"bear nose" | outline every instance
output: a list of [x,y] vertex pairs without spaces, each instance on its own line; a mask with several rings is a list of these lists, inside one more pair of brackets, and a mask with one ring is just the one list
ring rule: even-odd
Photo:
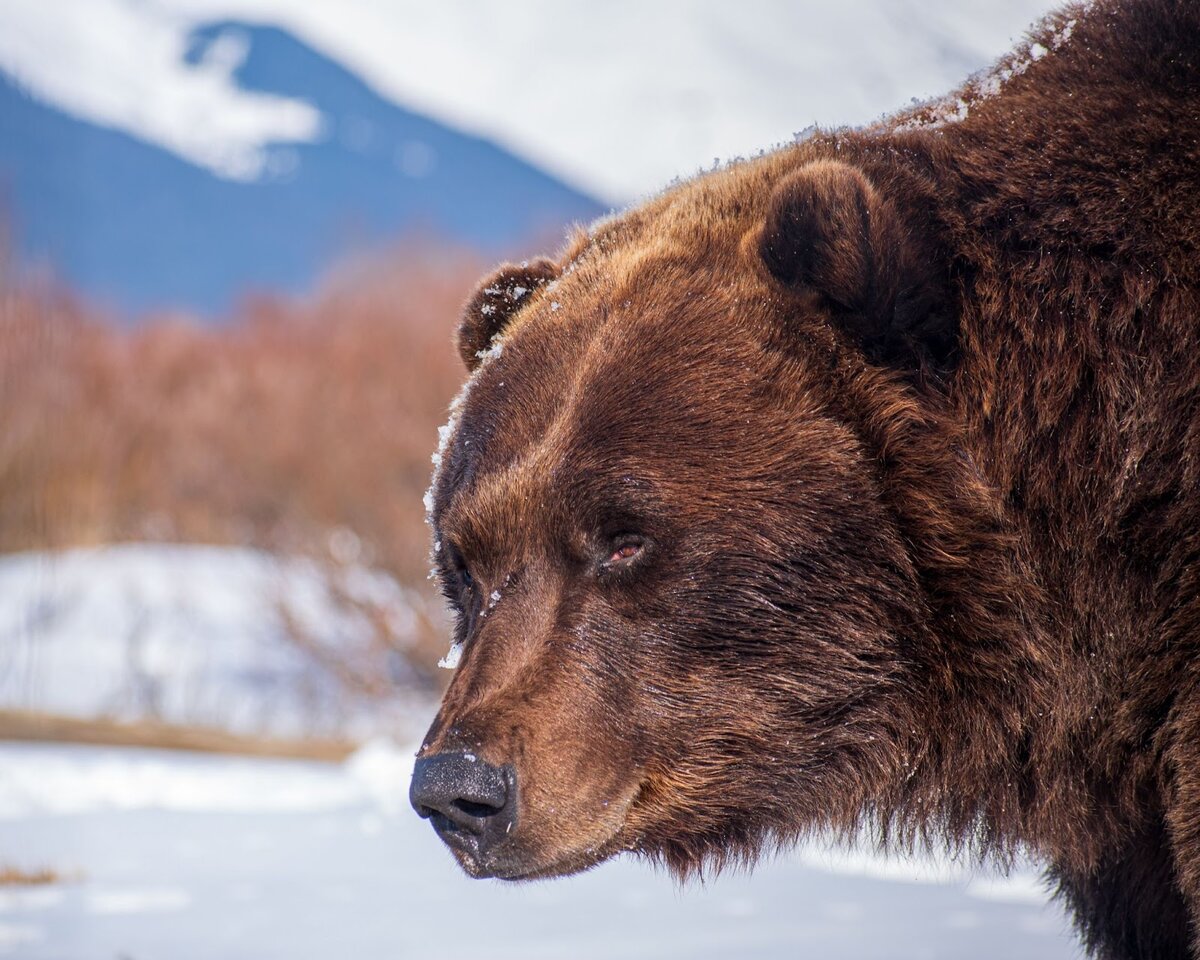
[[444,753],[418,759],[415,764],[410,789],[410,802],[420,817],[429,819],[444,842],[464,849],[478,857],[483,855],[487,849],[507,836],[515,824],[516,798],[515,781],[511,767],[499,768],[468,753]]

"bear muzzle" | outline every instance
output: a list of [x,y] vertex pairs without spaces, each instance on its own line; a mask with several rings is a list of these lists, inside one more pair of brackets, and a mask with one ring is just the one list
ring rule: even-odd
[[419,816],[429,819],[438,835],[456,854],[468,872],[477,877],[504,876],[507,872],[496,855],[509,838],[516,825],[517,791],[515,769],[510,765],[498,768],[468,752],[452,752],[423,757],[416,761],[410,787],[410,802]]

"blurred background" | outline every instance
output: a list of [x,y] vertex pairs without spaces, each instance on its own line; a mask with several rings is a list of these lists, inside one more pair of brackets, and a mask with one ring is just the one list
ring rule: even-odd
[[788,143],[815,126],[857,125],[946,91],[1005,52],[1050,5],[1049,0],[739,0],[484,3],[479,0],[0,0],[0,954],[35,958],[365,957],[783,957],[806,951],[824,957],[1068,957],[1077,951],[1031,866],[1002,877],[936,858],[902,862],[813,843],[757,872],[682,889],[635,863],[611,864],[579,879],[514,888],[465,881],[405,800],[412,752],[445,684],[446,614],[430,582],[422,501],[438,426],[463,375],[451,341],[459,308],[478,276],[498,261],[556,250],[570,229],[722,163]]

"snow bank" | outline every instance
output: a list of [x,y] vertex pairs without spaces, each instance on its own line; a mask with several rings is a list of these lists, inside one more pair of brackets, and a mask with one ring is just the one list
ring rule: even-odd
[[[104,715],[216,725],[240,732],[298,735],[313,733],[368,733],[407,721],[413,707],[427,709],[418,678],[399,649],[379,651],[379,622],[384,622],[392,644],[411,644],[416,626],[416,598],[385,574],[352,564],[326,568],[306,559],[285,559],[243,548],[154,544],[125,545],[0,557],[0,707],[36,709],[84,717]],[[379,684],[395,693],[394,699],[368,703],[336,673],[339,661],[368,669],[382,665],[390,675]]]
[[191,902],[191,896],[184,890],[177,887],[147,887],[89,890],[86,896],[86,909],[89,914],[98,915],[121,914],[172,911],[184,908]]
[[53,744],[0,745],[0,847],[14,864],[53,864],[77,879],[51,888],[0,892],[0,953],[36,960],[107,960],[120,955],[195,960],[233,956],[295,960],[488,955],[496,960],[644,958],[779,960],[786,957],[972,957],[981,960],[1064,960],[1078,953],[1058,906],[1049,906],[1033,873],[1001,879],[971,879],[951,865],[879,859],[871,853],[817,854],[808,848],[763,862],[751,876],[737,870],[680,888],[670,876],[627,857],[577,877],[536,884],[481,883],[464,877],[429,826],[406,807],[412,749],[379,740],[340,765]]
[[297,813],[369,807],[390,815],[406,807],[413,751],[382,740],[370,742],[340,766],[322,763],[208,755],[169,751],[68,745],[0,744],[0,820],[38,815],[79,815],[105,811],[159,810],[196,813]]
[[[84,746],[0,744],[0,821],[38,815],[84,815],[107,811],[161,810],[188,813],[306,813],[357,810],[360,815],[410,816],[407,799],[415,748],[376,738],[362,747],[342,764],[200,755],[167,751]],[[930,885],[965,884],[969,896],[990,901],[1039,904],[1047,898],[1038,871],[1026,865],[1004,875],[931,855],[904,857],[885,855],[866,846],[835,846],[815,841],[798,848],[793,859],[804,866],[841,876]],[[371,821],[360,821],[368,829]]]
[[980,899],[1002,902],[1041,904],[1047,899],[1046,888],[1039,871],[1030,864],[1021,864],[1005,874],[987,866],[979,867],[942,856],[923,854],[904,856],[884,853],[862,844],[841,846],[815,841],[801,847],[797,853],[798,859],[807,866],[844,876],[857,876],[880,880],[930,885],[965,884],[967,895]]

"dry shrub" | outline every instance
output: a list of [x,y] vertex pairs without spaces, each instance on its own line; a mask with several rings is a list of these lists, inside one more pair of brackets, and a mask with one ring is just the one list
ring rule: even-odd
[[63,883],[65,878],[58,872],[49,868],[41,868],[27,869],[11,866],[0,866],[0,887],[42,886]]
[[[482,266],[468,254],[411,243],[388,257],[345,266],[304,303],[263,296],[248,300],[226,324],[205,327],[179,318],[162,318],[128,331],[98,320],[67,296],[5,284],[0,291],[0,552],[142,539],[242,544],[283,552],[362,560],[425,592],[428,548],[421,503],[437,431],[462,372],[451,341],[458,310]],[[419,658],[435,660],[445,641],[431,635]]]

